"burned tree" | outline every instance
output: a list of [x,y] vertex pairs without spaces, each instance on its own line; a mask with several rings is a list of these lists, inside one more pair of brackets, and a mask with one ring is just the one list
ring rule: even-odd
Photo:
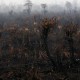
[[46,18],[45,18],[42,23],[42,29],[43,27],[42,32],[42,39],[44,48],[48,57],[52,64],[54,70],[57,66],[55,62],[52,58],[50,54],[47,42],[48,38],[48,35],[50,31],[50,28],[55,26],[56,22],[55,20],[50,20]]
[[72,8],[72,4],[71,3],[67,1],[66,4],[67,9],[68,9],[70,12]]
[[71,23],[64,27],[65,37],[65,41],[68,43],[67,48],[68,46],[68,50],[70,53],[70,61],[71,65],[69,66],[72,66],[75,62],[75,58],[74,54],[75,52],[74,43],[74,39],[73,38],[75,34],[77,31],[77,26],[71,22]]
[[27,0],[24,6],[26,6],[26,8],[29,16],[31,13],[32,4],[30,0]]
[[46,15],[47,9],[46,11],[47,5],[45,4],[41,4],[42,9],[43,7],[43,11],[44,17]]

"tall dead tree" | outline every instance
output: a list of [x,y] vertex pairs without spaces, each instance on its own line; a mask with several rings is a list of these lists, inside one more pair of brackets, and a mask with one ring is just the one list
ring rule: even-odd
[[77,1],[79,0],[73,0],[74,12],[78,11],[77,10]]
[[71,13],[72,5],[71,3],[67,1],[65,5],[66,5],[68,11],[69,10]]
[[71,14],[72,14],[72,6],[71,2],[67,1],[65,5],[67,9],[67,13],[69,14],[67,14],[69,21],[73,19],[71,18],[73,18]]
[[[65,35],[65,41],[67,41],[68,45],[68,50],[70,53],[70,58],[71,66],[74,64],[75,60],[74,52],[75,54],[74,47],[74,38],[73,40],[74,35],[77,31],[77,26],[72,23],[68,24],[67,27],[66,25],[64,29]],[[66,44],[65,43],[65,45],[66,45]]]
[[26,6],[26,7],[28,13],[28,17],[31,13],[32,3],[30,0],[27,0],[24,6]]
[[41,4],[42,9],[43,7],[43,11],[44,17],[46,15],[47,9],[46,10],[47,6],[46,4]]
[[78,23],[78,19],[79,17],[77,5],[78,5],[77,2],[79,0],[73,0],[73,4],[74,8],[73,6],[74,10],[74,20],[77,25]]
[[30,0],[28,0],[26,1],[24,6],[26,7],[27,15],[27,21],[28,19],[27,25],[31,26],[32,22],[30,16],[31,18],[31,15],[32,3]]
[[55,26],[56,22],[57,21],[50,21],[50,20],[46,18],[46,19],[43,20],[42,25],[42,29],[43,27],[42,32],[42,38],[44,49],[45,50],[48,57],[52,64],[53,68],[53,69],[57,68],[57,66],[55,62],[52,58],[49,51],[48,44],[47,45],[48,41],[47,43],[48,39],[48,35],[50,31],[50,28]]

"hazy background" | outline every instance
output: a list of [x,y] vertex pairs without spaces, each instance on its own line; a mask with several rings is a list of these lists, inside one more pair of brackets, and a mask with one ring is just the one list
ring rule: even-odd
[[[79,4],[80,0],[31,0],[33,2],[31,3],[38,4],[44,3],[49,4],[57,4],[64,5],[66,1],[68,1],[72,3],[75,3],[73,2],[77,1]],[[0,0],[0,4],[7,4],[7,5],[11,4],[20,5],[18,4],[23,4],[26,3],[24,2],[28,0],[1,0]]]
[[[79,7],[80,0],[34,0],[30,0],[32,4],[32,11],[39,11],[43,8],[41,8],[41,4],[46,4],[47,5],[47,9],[50,10],[54,11],[53,10],[53,9],[55,10],[59,9],[58,10],[60,9],[61,11],[64,7],[65,9],[65,5],[67,1],[69,1],[70,2],[72,6],[76,6],[78,9],[80,6]],[[18,12],[20,12],[24,10],[25,8],[24,4],[26,4],[24,3],[28,1],[26,0],[0,0],[0,12],[9,12],[11,10]],[[54,6],[56,8],[51,8]],[[55,6],[56,5],[58,6]],[[39,9],[38,10],[38,8],[39,8]]]
[[[37,21],[41,19],[42,16],[46,17],[47,15],[47,17],[60,16],[68,18],[67,17],[67,15],[69,19],[71,17],[73,18],[78,17],[79,19],[80,14],[79,16],[80,10],[80,4],[79,6],[80,0],[31,0],[29,1],[31,1],[32,5],[30,9],[27,4],[25,7],[25,5],[29,0],[4,0],[0,0],[0,17],[1,21],[0,19],[0,24],[3,24],[8,21],[9,23],[12,19],[13,22],[13,20],[17,22],[19,22],[19,24],[25,21],[26,17],[30,17],[28,16],[32,17],[35,16],[37,17]],[[46,4],[46,8],[44,9],[41,4]],[[68,5],[65,4],[68,2]],[[31,19],[33,18],[28,18]],[[79,21],[78,19],[77,22]],[[77,16],[74,16],[75,15]]]

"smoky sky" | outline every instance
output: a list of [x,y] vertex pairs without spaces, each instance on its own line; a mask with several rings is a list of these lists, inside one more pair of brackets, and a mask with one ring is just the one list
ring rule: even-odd
[[[80,1],[80,0],[31,0],[32,3],[34,4],[38,4],[38,5],[43,3],[50,4],[55,4],[64,5],[66,1],[68,1],[72,3],[76,3],[74,2],[77,1],[78,4]],[[0,5],[3,4],[9,5],[12,4],[18,5],[19,4],[23,4],[28,0],[0,0]]]

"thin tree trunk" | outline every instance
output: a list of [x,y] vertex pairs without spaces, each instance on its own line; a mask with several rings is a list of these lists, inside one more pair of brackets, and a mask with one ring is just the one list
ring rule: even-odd
[[74,51],[73,42],[72,35],[70,35],[69,39],[68,37],[69,49],[70,55],[71,65],[74,64],[75,59],[74,58]]
[[50,54],[48,46],[47,41],[49,30],[49,28],[45,29],[47,28],[44,28],[43,31],[42,37],[43,35],[42,39],[43,38],[44,47],[47,55],[52,64],[54,70],[56,67],[57,67],[55,62],[53,60]]

